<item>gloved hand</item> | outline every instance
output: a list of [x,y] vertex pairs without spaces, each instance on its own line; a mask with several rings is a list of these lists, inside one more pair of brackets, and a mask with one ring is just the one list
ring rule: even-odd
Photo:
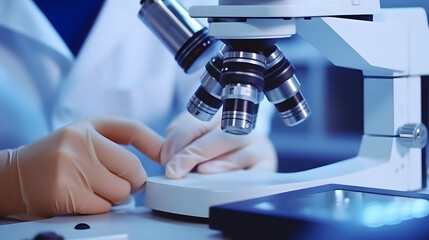
[[159,161],[160,151],[163,139],[151,130],[138,122],[117,118],[94,118],[79,121],[56,131],[49,135],[27,146],[11,150],[0,152],[0,188],[1,192],[0,209],[0,216],[13,216],[24,220],[47,217],[57,214],[75,213],[84,214],[95,214],[109,211],[112,205],[126,200],[129,195],[142,187],[146,181],[147,175],[138,158],[133,154],[118,144],[131,144],[154,161]]
[[181,178],[197,166],[196,170],[200,173],[218,173],[241,169],[254,169],[266,171],[276,171],[277,167],[277,156],[274,147],[269,139],[264,135],[255,131],[246,136],[240,136],[224,133],[220,128],[220,114],[215,115],[211,121],[207,122],[200,121],[192,116],[188,113],[184,112],[175,119],[170,125],[167,130],[167,135],[161,151],[161,163],[166,166],[166,177],[173,179]]

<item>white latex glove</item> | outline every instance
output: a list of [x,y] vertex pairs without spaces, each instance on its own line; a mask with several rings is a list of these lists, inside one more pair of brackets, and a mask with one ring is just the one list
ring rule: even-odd
[[255,131],[246,136],[240,136],[224,133],[220,128],[220,114],[218,114],[209,122],[204,122],[195,118],[185,111],[173,121],[168,128],[167,132],[167,136],[161,151],[161,163],[166,166],[166,177],[173,179],[181,178],[197,166],[197,172],[202,173],[218,173],[241,169],[252,169],[266,171],[276,171],[277,167],[277,156],[273,144],[266,136]]
[[112,205],[126,200],[129,195],[142,187],[146,181],[147,175],[138,158],[133,154],[118,144],[130,144],[155,161],[159,161],[159,155],[163,139],[147,127],[138,122],[117,118],[94,118],[79,121],[63,128],[27,146],[15,149],[0,152],[0,189],[1,193],[0,208],[0,216],[13,216],[24,220],[48,217],[58,214],[76,213],[83,214],[95,214],[109,211]]

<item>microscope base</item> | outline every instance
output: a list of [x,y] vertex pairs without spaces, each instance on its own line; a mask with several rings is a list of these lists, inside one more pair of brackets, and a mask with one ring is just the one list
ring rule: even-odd
[[205,175],[190,172],[184,179],[174,180],[167,179],[163,176],[150,177],[147,182],[145,195],[147,207],[159,211],[183,215],[208,218],[210,206],[270,195],[310,187],[328,184],[339,184],[406,191],[419,190],[422,186],[422,180],[421,167],[421,149],[408,149],[406,153],[402,152],[401,146],[396,143],[396,139],[391,137],[383,137],[363,136],[361,147],[357,157],[317,168],[295,173],[272,173],[243,170],[219,174]]

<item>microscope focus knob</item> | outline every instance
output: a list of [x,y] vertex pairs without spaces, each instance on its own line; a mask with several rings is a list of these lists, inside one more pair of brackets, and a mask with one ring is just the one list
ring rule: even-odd
[[411,148],[424,148],[426,144],[428,134],[426,126],[422,123],[417,123],[419,124],[406,124],[399,128],[398,131],[399,138],[399,142],[404,145]]

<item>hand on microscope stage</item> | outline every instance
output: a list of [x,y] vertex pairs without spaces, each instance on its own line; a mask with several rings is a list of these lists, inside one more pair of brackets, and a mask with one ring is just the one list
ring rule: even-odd
[[203,122],[193,117],[189,113],[185,112],[178,116],[170,125],[167,131],[167,135],[161,151],[161,163],[166,166],[166,177],[173,179],[181,178],[197,166],[197,172],[207,174],[224,172],[242,169],[252,169],[264,171],[277,171],[277,156],[274,147],[269,139],[264,135],[256,131],[246,136],[240,136],[224,133],[220,128],[220,114],[215,115],[210,122]]
[[133,154],[118,144],[132,145],[155,161],[159,161],[160,151],[163,139],[150,129],[138,122],[119,118],[89,118],[74,123],[56,131],[49,135],[29,145],[12,150],[0,152],[0,185],[2,192],[2,198],[0,202],[0,216],[13,216],[22,219],[31,219],[47,217],[57,214],[77,213],[82,214],[95,214],[109,211],[112,205],[126,200],[130,193],[137,191],[144,185],[147,175],[138,158]]

